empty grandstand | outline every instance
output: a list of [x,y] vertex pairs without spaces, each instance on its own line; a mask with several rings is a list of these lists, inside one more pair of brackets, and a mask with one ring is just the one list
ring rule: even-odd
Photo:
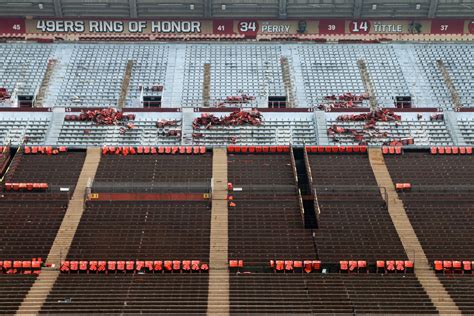
[[369,1],[365,0],[257,0],[253,1],[195,0],[170,1],[160,0],[0,0],[0,257],[0,314],[197,314],[220,315],[261,314],[474,314],[473,148],[474,142],[474,0]]

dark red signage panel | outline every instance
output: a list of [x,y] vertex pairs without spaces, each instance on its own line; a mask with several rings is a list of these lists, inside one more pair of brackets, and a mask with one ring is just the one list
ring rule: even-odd
[[319,20],[319,33],[322,34],[344,34],[345,32],[345,21],[343,20]]
[[432,20],[431,31],[432,34],[462,34],[464,31],[464,20]]
[[234,23],[233,20],[213,20],[213,33],[216,34],[234,34],[233,27]]
[[22,34],[26,33],[25,23],[24,19],[20,18],[1,18],[0,21],[0,33],[3,33]]

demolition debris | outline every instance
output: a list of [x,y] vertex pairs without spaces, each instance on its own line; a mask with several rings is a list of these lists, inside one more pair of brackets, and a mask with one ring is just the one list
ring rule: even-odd
[[[393,112],[389,110],[378,110],[373,112],[367,113],[348,115],[341,115],[336,118],[337,121],[342,122],[365,122],[363,129],[355,129],[345,128],[334,124],[328,128],[327,133],[335,142],[339,141],[336,135],[351,135],[355,141],[361,145],[365,145],[373,139],[388,138],[388,132],[381,130],[376,126],[377,122],[395,122],[395,126],[398,127],[401,116],[397,115]],[[407,137],[409,138],[398,139],[390,141],[385,141],[383,145],[406,145],[415,143],[413,137]]]
[[338,96],[334,95],[324,97],[325,102],[319,105],[318,109],[326,111],[331,111],[332,109],[349,108],[356,108],[361,106],[364,100],[369,100],[369,95],[366,93],[359,95],[354,94],[350,93],[345,93]]
[[205,129],[210,129],[214,126],[239,126],[248,125],[257,126],[263,124],[263,118],[261,114],[258,110],[254,108],[250,111],[235,111],[228,115],[220,118],[212,114],[203,113],[202,115],[194,120],[192,125],[194,129],[200,129],[202,126]]

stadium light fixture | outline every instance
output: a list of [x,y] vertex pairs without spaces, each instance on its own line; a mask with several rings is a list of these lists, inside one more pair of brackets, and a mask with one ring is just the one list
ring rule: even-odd
[[107,3],[85,3],[82,5],[86,6],[93,7],[107,7],[110,5]]
[[376,10],[377,8],[377,4],[372,4],[372,10]]
[[24,7],[31,6],[34,4],[30,2],[8,2],[6,3],[0,3],[2,5],[9,6],[13,6]]

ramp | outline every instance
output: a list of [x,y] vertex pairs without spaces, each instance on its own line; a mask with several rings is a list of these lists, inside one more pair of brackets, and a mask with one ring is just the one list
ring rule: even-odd
[[226,148],[214,148],[213,157],[213,182],[211,218],[209,279],[208,302],[208,315],[229,315],[229,283],[228,260],[228,219],[227,194],[227,184],[228,180],[227,173],[227,152]]
[[94,179],[101,156],[100,148],[88,148],[85,161],[73,195],[67,210],[50,251],[46,261],[48,263],[55,264],[55,268],[42,269],[40,274],[31,288],[17,311],[17,315],[34,315],[38,314],[42,306],[53,287],[55,282],[59,275],[59,267],[61,259],[64,259],[67,255],[84,210],[86,187],[91,180]]
[[428,260],[405,211],[403,203],[399,198],[389,172],[385,163],[383,155],[380,148],[368,148],[370,162],[378,185],[381,190],[382,196],[387,199],[388,210],[406,253],[411,261],[415,262],[415,273],[421,284],[440,314],[462,314],[444,287],[436,276],[433,270],[429,265]]

